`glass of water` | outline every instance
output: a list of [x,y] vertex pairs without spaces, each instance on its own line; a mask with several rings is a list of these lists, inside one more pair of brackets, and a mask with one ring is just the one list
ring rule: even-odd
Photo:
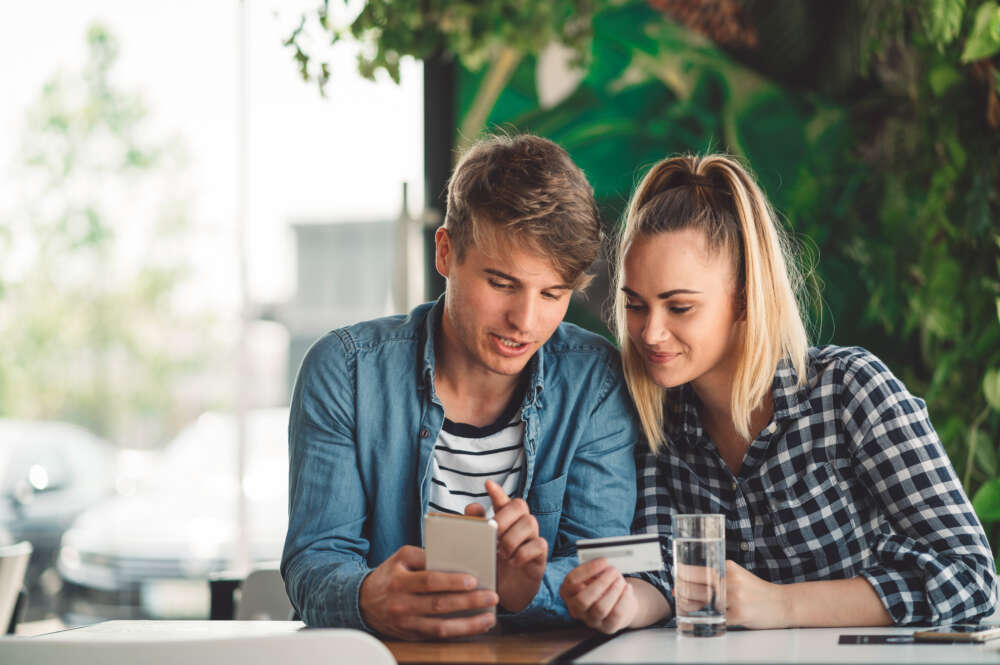
[[678,634],[686,636],[707,637],[724,635],[726,631],[725,615],[726,601],[725,558],[725,516],[720,514],[682,514],[673,516],[674,593]]

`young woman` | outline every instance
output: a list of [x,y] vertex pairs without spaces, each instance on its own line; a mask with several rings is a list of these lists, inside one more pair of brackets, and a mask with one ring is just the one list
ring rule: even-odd
[[797,299],[800,280],[773,212],[752,177],[732,158],[714,155],[667,159],[653,166],[634,193],[618,248],[615,317],[627,380],[649,447],[638,452],[639,499],[632,531],[660,534],[664,570],[624,578],[602,558],[579,566],[566,577],[560,592],[573,616],[606,633],[672,618],[676,604],[700,606],[702,602],[674,590],[670,543],[672,514],[721,513],[726,516],[726,623],[754,628],[932,623],[971,620],[991,612],[997,599],[997,582],[989,543],[930,422],[924,402],[911,394],[877,357],[859,347],[809,347]]

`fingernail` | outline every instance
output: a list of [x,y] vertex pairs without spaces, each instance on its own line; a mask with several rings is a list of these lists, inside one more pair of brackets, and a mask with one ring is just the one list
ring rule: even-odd
[[472,589],[476,587],[476,579],[471,577],[466,577],[464,584],[466,589]]

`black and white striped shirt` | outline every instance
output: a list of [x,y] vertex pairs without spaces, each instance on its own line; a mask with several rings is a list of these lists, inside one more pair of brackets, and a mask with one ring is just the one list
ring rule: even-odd
[[488,518],[493,516],[492,504],[485,490],[485,482],[490,479],[499,484],[508,495],[514,495],[520,487],[524,471],[524,447],[523,443],[524,425],[519,414],[523,391],[518,391],[505,411],[496,422],[485,427],[478,427],[445,419],[434,448],[429,509],[442,512],[463,514],[466,504],[477,502],[485,507]]

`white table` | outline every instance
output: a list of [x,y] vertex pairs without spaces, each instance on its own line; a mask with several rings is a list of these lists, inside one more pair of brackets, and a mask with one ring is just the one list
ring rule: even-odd
[[110,621],[99,624],[28,638],[0,638],[0,663],[26,665],[186,665],[234,663],[240,665],[301,665],[370,663],[380,665],[395,665],[395,661],[388,649],[374,637],[356,630],[338,629],[303,629],[303,622],[281,621]]
[[674,628],[653,628],[627,632],[617,636],[573,661],[580,664],[693,663],[840,663],[844,664],[897,662],[906,663],[1000,663],[1000,640],[978,644],[925,644],[839,645],[839,635],[912,634],[915,628],[882,627],[878,628],[844,628],[732,631],[721,637],[709,638],[679,638]]

